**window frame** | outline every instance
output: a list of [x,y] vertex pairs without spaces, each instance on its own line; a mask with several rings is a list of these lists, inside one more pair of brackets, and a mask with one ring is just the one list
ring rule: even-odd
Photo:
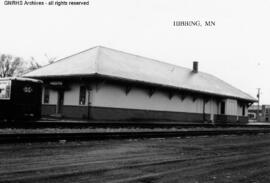
[[0,80],[0,85],[2,85],[5,87],[1,89],[0,87],[0,93],[1,93],[3,89],[5,95],[1,95],[0,98],[0,100],[10,100],[11,98],[11,90],[12,84],[11,80],[2,80],[1,82]]
[[81,84],[79,91],[79,105],[85,105],[86,103],[86,95],[87,89],[86,91],[86,86],[82,85]]
[[50,89],[46,87],[44,89],[44,94],[43,103],[45,104],[49,104],[50,102]]

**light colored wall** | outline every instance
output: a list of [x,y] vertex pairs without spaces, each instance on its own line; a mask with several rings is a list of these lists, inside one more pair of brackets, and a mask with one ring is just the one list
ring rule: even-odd
[[[170,100],[167,93],[158,90],[150,97],[149,97],[147,89],[137,88],[139,87],[133,87],[130,92],[126,96],[124,87],[117,86],[109,84],[104,84],[96,89],[94,86],[93,93],[94,97],[93,106],[102,107],[128,108],[135,109],[155,110],[162,111],[188,112],[199,113],[203,113],[203,99],[197,98],[194,102],[192,96],[186,96],[182,102],[180,95],[174,95]],[[217,113],[217,103],[211,100],[207,103],[205,108],[206,112],[210,112]]]
[[79,101],[80,87],[78,84],[69,84],[69,90],[65,91],[64,94],[64,105],[79,105]]
[[218,112],[218,103],[214,100],[210,99],[212,100],[210,100],[206,103],[205,110],[206,113],[210,113],[217,114]]
[[[81,85],[77,83],[73,83],[69,84],[69,90],[64,91],[64,105],[82,106],[83,105],[79,105],[79,101],[80,87]],[[58,92],[50,89],[50,93],[49,102],[48,104],[55,105],[57,105],[58,96]],[[42,95],[42,104],[44,104],[44,96],[45,90],[43,86]],[[88,98],[88,91],[86,91],[86,101],[85,106],[87,106]],[[91,103],[93,99],[92,94],[92,92],[90,92],[90,103]],[[89,86],[91,86],[90,83]]]
[[50,104],[57,104],[58,94],[56,91],[52,90],[50,90]]
[[237,107],[238,111],[237,115],[238,113],[238,116],[242,116],[242,105],[241,107],[238,103]]
[[240,106],[238,103],[237,108],[238,106],[238,116],[242,116],[242,108],[244,107],[245,109],[245,116],[248,116],[248,107],[247,106]]
[[42,87],[42,104],[44,104],[44,92],[45,94],[44,90],[45,92],[45,87]]
[[[49,99],[49,103],[45,103],[45,105],[48,104],[52,105],[56,105],[57,103],[57,99],[58,95],[56,91],[52,90],[49,90],[50,95]],[[44,104],[44,93],[45,89],[43,86],[42,93],[42,104]]]
[[209,113],[210,114],[210,118],[213,122],[214,118],[214,115],[217,114],[218,114],[219,106],[217,102],[218,101],[216,101],[212,99],[210,100],[206,103],[205,109],[205,113]]
[[249,107],[245,106],[245,116],[248,116],[248,108]]
[[226,99],[225,102],[225,114],[230,115],[238,115],[238,107],[237,100],[231,99]]
[[[92,89],[90,92],[90,105],[98,107],[111,107],[120,108],[143,109],[147,110],[168,111],[182,112],[203,113],[203,98],[197,98],[194,102],[192,96],[186,96],[184,100],[181,100],[181,94],[174,95],[170,100],[168,94],[162,91],[156,91],[150,98],[148,94],[148,90],[136,87],[132,88],[128,95],[125,94],[125,88],[123,87],[105,83],[101,85],[97,88],[95,84],[88,84]],[[81,84],[75,83],[69,84],[70,90],[64,92],[64,105],[75,105],[79,106],[79,91]],[[225,99],[226,106],[225,113],[228,115],[242,115],[242,108],[237,104],[237,100],[231,99]],[[210,99],[205,105],[205,112],[211,114],[220,114],[220,106],[216,100]],[[50,97],[49,104],[57,105],[58,94],[55,90],[50,90]],[[85,106],[87,106],[88,98],[88,91],[86,91],[86,101]],[[43,89],[42,102],[44,101],[44,87]],[[246,110],[246,116],[247,114],[247,108]]]

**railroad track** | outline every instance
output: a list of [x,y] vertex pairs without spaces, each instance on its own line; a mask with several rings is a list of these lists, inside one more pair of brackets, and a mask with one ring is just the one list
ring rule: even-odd
[[18,121],[17,123],[13,122],[9,123],[5,122],[0,122],[0,129],[9,128],[35,129],[48,128],[93,128],[97,127],[102,128],[128,128],[132,127],[139,128],[147,128],[151,129],[156,128],[192,128],[196,127],[211,128],[221,127],[225,128],[234,127],[257,128],[270,128],[270,123],[269,125],[265,124],[266,125],[259,124],[261,125],[252,124],[254,125],[245,124],[221,123],[217,124],[207,123],[188,123],[166,122],[154,122],[149,121],[133,122],[124,122],[126,121],[120,122],[106,122],[102,121],[84,122],[75,122],[77,121],[72,122],[50,121],[45,121],[39,122],[31,121],[24,122],[26,121]]
[[117,139],[126,139],[149,138],[162,138],[171,137],[204,136],[227,135],[243,135],[245,134],[250,135],[263,134],[270,133],[270,128],[265,129],[261,128],[257,129],[251,129],[247,128],[245,129],[211,129],[195,130],[189,129],[191,130],[173,131],[139,131],[127,132],[129,131],[123,132],[102,132],[72,133],[36,133],[4,134],[0,134],[0,143],[4,144],[9,143],[33,142],[49,142],[65,140],[70,141],[85,141],[94,140]]

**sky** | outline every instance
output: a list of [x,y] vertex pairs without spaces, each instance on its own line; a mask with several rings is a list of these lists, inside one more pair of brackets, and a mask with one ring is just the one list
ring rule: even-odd
[[[90,0],[89,5],[81,6],[68,6],[46,5],[42,6],[32,5],[5,5],[3,0],[0,3],[0,53],[9,54],[22,57],[26,60],[33,56],[40,64],[44,65],[48,63],[48,58],[55,58],[59,59],[98,45],[116,49],[165,62],[185,67],[192,68],[192,61],[199,61],[199,70],[212,74],[238,88],[254,97],[258,94],[256,89],[261,88],[261,104],[270,104],[270,20],[270,1],[266,0],[235,0],[169,0]],[[216,26],[173,26],[173,21],[200,21],[203,25],[205,21],[214,21]],[[46,3],[50,0],[38,0]]]

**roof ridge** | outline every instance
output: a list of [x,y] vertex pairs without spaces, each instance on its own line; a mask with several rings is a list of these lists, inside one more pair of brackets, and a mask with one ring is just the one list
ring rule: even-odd
[[[174,67],[178,67],[184,69],[192,71],[192,69],[174,64],[166,62],[156,59],[151,58],[144,56],[143,56],[136,54],[131,53],[116,49],[103,46],[97,46],[99,47],[107,49],[114,51],[119,52],[130,55],[137,57],[143,58],[144,59],[151,60],[153,62],[157,62],[162,64],[169,65]],[[201,71],[197,72],[200,73],[201,73]]]

